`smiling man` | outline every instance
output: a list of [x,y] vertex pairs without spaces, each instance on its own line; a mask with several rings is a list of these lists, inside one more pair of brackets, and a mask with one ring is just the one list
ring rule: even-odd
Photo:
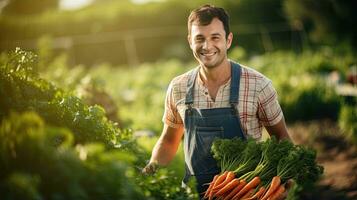
[[200,194],[206,190],[207,184],[212,180],[214,175],[219,173],[219,169],[210,152],[211,145],[214,138],[229,138],[238,137],[245,139],[249,137],[257,140],[261,139],[263,126],[267,129],[270,135],[274,135],[279,139],[290,139],[286,127],[282,111],[278,102],[276,92],[270,80],[260,73],[250,68],[241,65],[228,59],[227,52],[231,45],[234,36],[229,29],[229,18],[224,9],[209,5],[206,5],[192,11],[188,19],[188,41],[194,56],[200,65],[192,70],[173,79],[170,84],[167,93],[165,105],[165,112],[163,118],[164,126],[163,131],[153,150],[149,164],[143,169],[143,173],[152,173],[160,166],[165,166],[172,160],[183,136],[186,174],[183,180],[184,185],[193,176],[197,182],[197,189]]

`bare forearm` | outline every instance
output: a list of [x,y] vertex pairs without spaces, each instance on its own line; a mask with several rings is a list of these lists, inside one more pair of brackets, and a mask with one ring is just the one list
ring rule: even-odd
[[162,166],[165,166],[169,164],[176,154],[177,148],[172,147],[171,145],[164,141],[160,138],[154,147],[152,153],[151,157],[150,162],[156,163]]
[[183,133],[183,129],[182,127],[176,128],[172,128],[165,125],[163,132],[153,149],[152,154],[150,161],[158,164],[163,166],[167,165],[171,162],[174,157],[176,153],[182,137]]

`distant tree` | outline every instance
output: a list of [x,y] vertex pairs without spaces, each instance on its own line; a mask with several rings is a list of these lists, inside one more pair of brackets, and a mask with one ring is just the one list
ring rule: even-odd
[[4,14],[23,15],[40,13],[50,9],[57,9],[59,5],[59,0],[8,0],[8,2],[4,7],[2,11],[3,15]]
[[310,33],[310,37],[314,42],[333,43],[339,42],[343,40],[351,41],[356,47],[357,29],[356,30],[357,23],[357,12],[355,12],[357,5],[356,1],[352,0],[345,0],[341,1],[335,0],[284,0],[284,10],[292,25],[301,26],[302,23],[305,29]]
[[277,22],[282,23],[286,21],[286,19],[283,12],[282,5],[283,0],[238,0],[240,1],[234,0],[227,0],[222,2],[223,7],[227,9],[232,19],[232,23],[246,24],[265,23],[273,23]]

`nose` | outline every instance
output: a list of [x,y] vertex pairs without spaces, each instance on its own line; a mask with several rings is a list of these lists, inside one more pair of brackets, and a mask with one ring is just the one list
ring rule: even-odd
[[211,43],[207,40],[205,40],[205,42],[203,44],[202,48],[205,49],[205,50],[210,48],[211,47]]

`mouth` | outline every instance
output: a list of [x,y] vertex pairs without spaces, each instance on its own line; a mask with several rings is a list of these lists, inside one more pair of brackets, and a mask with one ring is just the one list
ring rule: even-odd
[[200,55],[202,56],[209,57],[213,56],[218,52],[201,52]]

